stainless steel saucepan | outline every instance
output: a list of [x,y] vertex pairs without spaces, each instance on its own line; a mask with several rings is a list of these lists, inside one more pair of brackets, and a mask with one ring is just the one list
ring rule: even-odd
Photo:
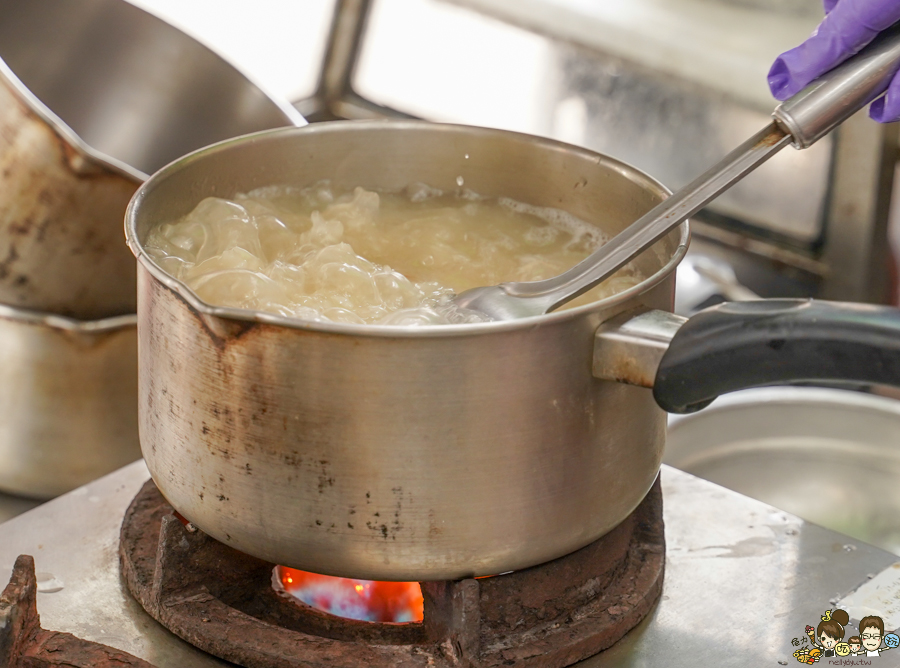
[[137,409],[136,318],[134,314],[86,322],[55,315],[31,312],[0,305],[0,473],[0,490],[34,498],[50,498],[66,492],[133,461],[140,456],[137,434]]
[[306,123],[290,105],[269,96],[227,62],[188,35],[123,0],[0,0],[0,287],[0,304],[56,313],[85,320],[135,313],[134,259],[121,241],[121,220],[129,198],[147,175],[187,152],[227,138],[271,128]]
[[0,360],[0,490],[46,498],[87,482],[138,457],[136,401],[136,292],[134,260],[122,240],[121,223],[128,201],[146,175],[184,153],[215,141],[267,128],[304,124],[303,118],[286,103],[270,97],[220,57],[179,30],[122,0],[0,0]]
[[654,397],[669,409],[694,409],[724,390],[796,378],[876,376],[879,381],[900,379],[900,346],[895,312],[860,306],[775,301],[728,306],[685,320],[672,315],[674,272],[689,243],[686,223],[635,259],[646,279],[634,288],[593,304],[514,321],[420,328],[309,323],[257,312],[210,306],[158,267],[141,249],[150,229],[187,213],[205,196],[229,196],[274,183],[307,185],[328,177],[338,186],[397,190],[418,181],[452,192],[459,176],[476,192],[562,209],[615,233],[667,196],[664,187],[632,167],[605,156],[549,140],[500,131],[414,122],[345,122],[263,133],[198,151],[157,173],[135,194],[126,217],[126,238],[139,260],[140,444],[154,480],[171,504],[206,533],[238,549],[278,563],[323,573],[377,579],[443,579],[498,573],[542,563],[582,547],[613,528],[637,506],[657,475],[665,438],[665,416]]

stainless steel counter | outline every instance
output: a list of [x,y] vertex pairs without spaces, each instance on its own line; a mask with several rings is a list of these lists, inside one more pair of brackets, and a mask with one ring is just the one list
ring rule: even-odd
[[[662,472],[668,549],[666,579],[661,601],[648,618],[613,648],[580,664],[584,668],[612,666],[733,666],[793,664],[791,638],[802,637],[805,624],[816,624],[825,609],[895,563],[896,556],[803,521],[771,507],[666,466]],[[182,668],[230,665],[196,650],[163,629],[127,595],[119,574],[117,548],[119,524],[127,506],[149,474],[141,461],[0,525],[0,568],[4,581],[18,553],[33,554],[40,581],[60,580],[62,590],[38,594],[38,606],[44,628],[68,632],[125,650],[164,668]],[[900,665],[900,650],[875,659],[884,668]],[[878,582],[892,579],[893,569],[882,575]]]

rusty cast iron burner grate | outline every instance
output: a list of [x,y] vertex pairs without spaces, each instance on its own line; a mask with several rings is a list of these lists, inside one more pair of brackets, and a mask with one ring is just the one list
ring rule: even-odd
[[126,512],[121,531],[120,556],[127,587],[151,616],[177,635],[206,652],[248,668],[349,668],[357,666],[403,668],[465,666],[477,668],[500,666],[562,668],[604,650],[619,640],[647,614],[661,592],[665,556],[661,495],[658,480],[638,509],[612,532],[579,551],[540,566],[493,578],[421,583],[424,600],[424,621],[402,624],[364,622],[332,616],[278,594],[271,585],[274,565],[241,553],[187,527],[176,517],[151,480],[143,487]]
[[33,557],[21,554],[16,560],[9,583],[0,595],[0,666],[14,668],[154,668],[151,664],[131,655],[101,644],[83,640],[67,633],[44,630],[41,626],[36,604],[37,583]]

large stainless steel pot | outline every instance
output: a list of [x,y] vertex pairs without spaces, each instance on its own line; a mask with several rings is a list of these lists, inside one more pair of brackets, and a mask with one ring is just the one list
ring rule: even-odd
[[141,245],[151,227],[188,213],[205,196],[228,196],[272,183],[310,184],[327,177],[340,187],[362,186],[394,190],[418,181],[452,191],[461,177],[469,188],[486,195],[504,195],[539,206],[559,207],[616,233],[665,196],[662,185],[615,159],[552,141],[499,131],[411,122],[348,122],[260,134],[201,150],[154,175],[134,196],[126,218],[126,236],[139,261],[139,358],[140,434],[143,453],[156,483],[175,508],[217,540],[271,561],[322,573],[379,579],[445,579],[502,572],[542,563],[586,545],[615,526],[636,507],[657,475],[665,436],[665,409],[691,412],[709,403],[717,394],[753,385],[803,378],[847,378],[896,383],[900,378],[900,318],[896,311],[864,306],[776,300],[734,304],[705,311],[689,320],[672,315],[674,269],[686,250],[688,227],[676,229],[636,260],[647,279],[632,289],[590,305],[514,321],[422,328],[306,323],[266,314],[208,305],[146,257]]

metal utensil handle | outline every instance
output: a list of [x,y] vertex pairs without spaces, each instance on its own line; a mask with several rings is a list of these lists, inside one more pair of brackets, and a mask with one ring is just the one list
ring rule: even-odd
[[793,145],[799,149],[807,148],[885,91],[900,67],[900,23],[883,33],[866,48],[837,67],[821,76],[804,89],[777,107],[773,113],[774,118],[793,137]]
[[503,283],[499,286],[510,296],[534,298],[550,311],[594,287],[772,156],[790,141],[798,148],[805,149],[882,93],[900,67],[900,24],[886,31],[861,52],[815,81],[802,91],[780,105],[773,114],[776,121],[737,148],[711,169],[630,225],[576,266],[556,277],[540,281]]
[[631,224],[576,266],[553,278],[540,281],[503,283],[499,286],[512,296],[537,298],[548,306],[545,310],[550,311],[592,288],[642,252],[733,184],[765,161],[790,142],[790,136],[774,122],[733,151],[720,162],[687,186],[665,200],[635,222]]

